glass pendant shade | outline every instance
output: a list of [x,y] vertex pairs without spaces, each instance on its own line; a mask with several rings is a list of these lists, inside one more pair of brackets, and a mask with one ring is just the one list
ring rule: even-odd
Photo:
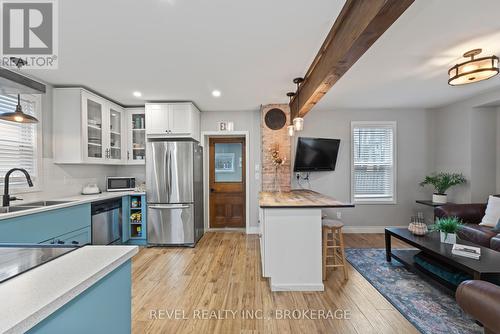
[[474,56],[480,53],[481,49],[475,49],[464,54],[464,57],[470,57],[471,60],[453,66],[448,72],[449,78],[448,83],[453,86],[477,82],[491,78],[499,73],[499,65],[498,67],[499,58],[495,56],[484,57],[475,59]]
[[294,129],[296,131],[302,131],[304,127],[304,119],[301,117],[297,117],[293,119]]
[[18,103],[14,112],[9,112],[0,114],[0,120],[3,120],[12,122],[30,124],[36,123],[40,122],[34,117],[23,112],[22,109],[20,102],[20,96],[18,93]]
[[288,135],[291,137],[293,137],[295,132],[295,127],[294,125],[290,125],[287,127],[288,133]]

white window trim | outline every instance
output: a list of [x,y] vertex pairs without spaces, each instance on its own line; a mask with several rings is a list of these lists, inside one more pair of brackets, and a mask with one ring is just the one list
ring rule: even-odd
[[[27,183],[25,187],[10,187],[9,191],[10,195],[39,192],[43,190],[43,158],[42,147],[43,145],[42,140],[43,136],[42,115],[42,100],[41,95],[21,95],[21,99],[30,101],[35,103],[35,116],[38,120],[37,127],[36,150],[37,168],[37,176],[32,178],[33,183],[34,187],[29,187]],[[2,182],[1,191],[2,196],[4,187]],[[1,175],[2,181],[5,175]]]
[[[350,194],[351,192],[351,202],[360,205],[393,205],[397,204],[397,187],[398,171],[397,167],[398,163],[397,150],[397,144],[398,140],[397,131],[397,121],[351,121],[351,130],[350,134],[351,148],[350,158],[351,162],[351,177],[350,181],[351,187]],[[373,126],[373,127],[382,126],[390,126],[393,130],[393,171],[393,194],[392,198],[385,200],[378,198],[376,200],[362,199],[354,199],[354,144],[353,135],[355,127],[359,127],[366,126],[366,127]]]

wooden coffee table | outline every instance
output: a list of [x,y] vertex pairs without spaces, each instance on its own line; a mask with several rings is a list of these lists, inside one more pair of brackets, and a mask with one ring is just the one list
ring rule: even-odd
[[[413,259],[417,253],[422,252],[444,264],[452,267],[469,274],[474,278],[478,280],[500,276],[500,253],[491,249],[479,246],[463,240],[458,240],[458,243],[481,248],[481,256],[480,260],[472,259],[451,254],[453,244],[449,244],[441,243],[439,232],[431,232],[424,236],[417,236],[413,234],[405,228],[385,228],[386,258],[390,263],[392,257],[393,258],[405,265],[408,269],[422,273],[421,267],[417,267]],[[391,250],[391,237],[396,238],[418,249],[405,249]],[[427,272],[423,272],[428,276],[434,276]],[[440,283],[444,283],[436,277],[431,277],[439,280]]]

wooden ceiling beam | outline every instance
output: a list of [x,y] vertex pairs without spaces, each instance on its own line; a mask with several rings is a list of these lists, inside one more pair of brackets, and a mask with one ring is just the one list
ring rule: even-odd
[[[328,35],[307,72],[304,81],[300,86],[298,94],[290,102],[292,117],[303,116],[309,112],[314,106],[347,71],[400,16],[415,0],[347,0]],[[300,105],[297,105],[297,98],[299,98]]]

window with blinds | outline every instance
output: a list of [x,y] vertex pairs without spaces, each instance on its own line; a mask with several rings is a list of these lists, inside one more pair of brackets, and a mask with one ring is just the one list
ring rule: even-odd
[[[23,168],[27,170],[35,183],[38,177],[37,132],[37,124],[22,124],[0,120],[0,184],[3,188],[5,174],[12,168]],[[24,113],[38,117],[36,115],[39,99],[34,96],[21,96],[21,103]],[[17,96],[9,95],[0,95],[0,113],[15,111],[17,104]],[[24,175],[19,172],[14,172],[10,178],[10,186],[17,189],[24,188],[28,188]]]
[[352,122],[352,175],[351,179],[352,187],[352,200],[359,203],[368,202],[377,202],[396,203],[395,184],[396,176],[396,153],[395,144],[396,122]]

